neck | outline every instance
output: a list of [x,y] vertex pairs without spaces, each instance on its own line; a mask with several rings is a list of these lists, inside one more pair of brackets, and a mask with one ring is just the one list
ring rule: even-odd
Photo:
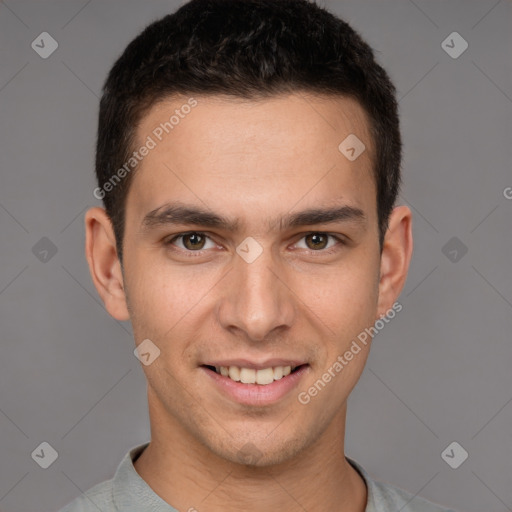
[[365,512],[367,500],[367,490],[363,479],[344,457],[344,433],[346,406],[313,445],[291,459],[278,465],[263,467],[255,467],[236,464],[216,455],[190,435],[182,426],[171,420],[152,422],[152,441],[134,464],[136,471],[162,499],[180,511],[233,512],[237,511],[258,512],[269,509],[278,510],[302,509],[311,512],[321,512],[334,509],[338,512]]

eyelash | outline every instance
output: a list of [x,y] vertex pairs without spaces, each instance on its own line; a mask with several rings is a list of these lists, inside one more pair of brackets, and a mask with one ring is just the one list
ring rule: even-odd
[[[186,257],[193,257],[202,256],[205,251],[209,249],[204,249],[195,251],[191,251],[186,249],[174,248],[173,242],[188,235],[197,234],[205,237],[211,240],[211,239],[205,232],[195,231],[188,231],[190,232],[181,233],[177,235],[165,242],[165,245],[173,251],[186,254]],[[312,250],[306,250],[307,253],[314,254],[328,255],[333,253],[339,249],[338,245],[345,246],[346,242],[342,237],[321,231],[312,231],[304,234],[299,240],[299,241],[309,235],[315,234],[327,236],[332,238],[339,243],[328,249],[321,249],[316,251]]]

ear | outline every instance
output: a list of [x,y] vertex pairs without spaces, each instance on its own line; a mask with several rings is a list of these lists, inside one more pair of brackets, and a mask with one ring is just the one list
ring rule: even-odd
[[85,225],[86,237],[85,252],[93,282],[110,315],[120,321],[128,320],[129,316],[120,261],[118,257],[112,224],[104,208],[95,207],[88,210],[85,216]]
[[393,209],[389,219],[388,228],[385,235],[381,257],[380,272],[378,306],[377,311],[379,317],[383,316],[393,306],[404,286],[406,279],[412,254],[413,247],[412,228],[412,217],[411,210],[406,206],[400,206]]

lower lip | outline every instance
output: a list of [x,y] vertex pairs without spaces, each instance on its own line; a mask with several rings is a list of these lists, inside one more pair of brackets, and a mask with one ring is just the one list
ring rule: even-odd
[[303,376],[309,369],[309,365],[303,365],[294,372],[286,376],[267,385],[251,384],[246,384],[239,382],[233,380],[205,367],[200,367],[212,380],[217,387],[222,392],[241,404],[257,406],[268,405],[277,402],[298,386],[299,382]]

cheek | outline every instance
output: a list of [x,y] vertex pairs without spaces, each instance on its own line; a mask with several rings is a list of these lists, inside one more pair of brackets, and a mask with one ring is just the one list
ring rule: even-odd
[[131,277],[127,285],[127,292],[131,309],[131,320],[135,339],[139,342],[147,338],[153,341],[161,350],[161,362],[166,361],[166,366],[175,368],[178,360],[180,368],[193,367],[194,361],[190,350],[197,341],[197,330],[207,330],[212,321],[211,315],[216,288],[221,282],[222,273],[212,268],[203,268],[201,272],[191,266],[182,266],[169,263],[161,254],[152,254],[142,250],[139,257],[132,257],[131,266],[126,273]]
[[136,273],[132,270],[127,292],[132,312],[131,321],[135,339],[137,344],[146,339],[151,340],[159,349],[159,355],[151,364],[142,368],[153,392],[159,394],[163,403],[173,404],[174,408],[181,407],[181,401],[175,393],[166,391],[179,389],[177,382],[182,381],[191,362],[185,353],[192,337],[188,334],[189,324],[194,313],[194,306],[199,300],[191,289],[190,280],[180,279],[177,269],[171,272],[163,266],[152,265],[147,263],[145,267],[138,266]]
[[348,334],[353,334],[352,330],[366,327],[368,322],[373,323],[377,306],[378,294],[378,267],[375,261],[363,258],[350,260],[335,268],[322,269],[313,274],[309,274],[300,284],[300,291],[298,295],[302,301],[322,322],[324,326],[343,338]]
[[156,338],[160,337],[170,330],[193,306],[194,295],[191,291],[192,287],[179,278],[178,271],[170,272],[170,268],[148,258],[135,259],[127,270],[128,279],[127,284],[127,296],[131,308],[133,329],[139,336],[148,337],[154,336]]

